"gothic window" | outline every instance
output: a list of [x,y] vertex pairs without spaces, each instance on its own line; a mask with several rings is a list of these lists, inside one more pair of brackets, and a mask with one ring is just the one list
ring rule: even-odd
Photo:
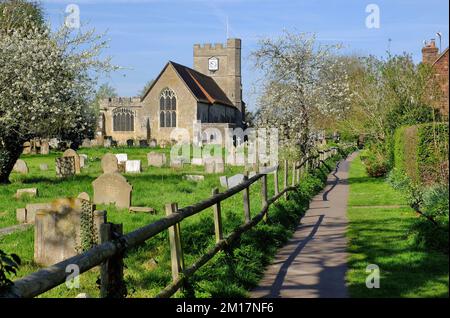
[[177,127],[177,118],[176,114],[177,106],[177,101],[174,91],[166,87],[161,93],[160,100],[160,127]]
[[134,113],[132,110],[125,108],[117,108],[113,110],[113,130],[117,132],[133,132],[134,130]]

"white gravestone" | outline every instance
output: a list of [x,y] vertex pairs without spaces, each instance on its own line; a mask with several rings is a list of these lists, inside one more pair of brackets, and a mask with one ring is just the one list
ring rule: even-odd
[[117,154],[115,155],[117,159],[119,164],[128,161],[128,155],[126,154]]
[[130,161],[126,161],[125,169],[126,173],[140,173],[141,171],[141,161],[139,160],[128,160]]

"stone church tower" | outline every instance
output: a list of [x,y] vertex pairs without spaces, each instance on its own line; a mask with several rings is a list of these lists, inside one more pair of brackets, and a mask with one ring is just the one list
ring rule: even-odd
[[242,118],[239,120],[243,121],[245,112],[245,104],[242,100],[242,86],[241,63],[241,39],[228,39],[226,45],[220,44],[206,44],[202,45],[198,44],[194,44],[194,69],[201,73],[209,76],[214,79],[230,100],[240,111]]

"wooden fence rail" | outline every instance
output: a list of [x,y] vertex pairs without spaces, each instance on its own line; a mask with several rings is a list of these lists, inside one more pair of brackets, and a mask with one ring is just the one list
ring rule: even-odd
[[[14,282],[10,288],[0,294],[0,298],[32,298],[44,293],[64,283],[67,277],[66,268],[70,265],[77,265],[81,274],[101,264],[101,297],[124,297],[123,268],[123,259],[125,252],[144,243],[161,232],[169,230],[172,264],[172,274],[173,282],[160,293],[157,297],[170,297],[200,268],[242,234],[257,225],[261,220],[266,219],[270,205],[283,196],[287,197],[287,193],[296,189],[295,182],[296,171],[307,165],[314,166],[322,163],[330,157],[339,153],[335,147],[308,157],[298,164],[293,165],[292,173],[293,179],[293,185],[288,188],[288,162],[284,161],[284,189],[280,192],[278,188],[279,167],[266,170],[275,174],[275,196],[268,200],[267,173],[259,173],[251,178],[245,177],[242,183],[222,193],[214,189],[210,198],[193,205],[179,209],[176,203],[166,204],[166,217],[146,226],[140,228],[125,235],[121,233],[122,229],[121,225],[105,224],[101,230],[101,244],[81,254],[49,267],[40,270]],[[201,212],[211,207],[214,211],[214,217],[216,245],[189,268],[185,268],[184,259],[182,252],[180,223],[185,219]],[[221,202],[241,192],[243,192],[244,211],[245,223],[225,238],[222,231]],[[262,211],[251,219],[250,213],[250,199],[249,192],[250,186],[261,179]]]

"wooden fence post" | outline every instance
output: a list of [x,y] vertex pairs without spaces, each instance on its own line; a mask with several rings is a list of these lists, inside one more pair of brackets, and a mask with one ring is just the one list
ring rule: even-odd
[[[248,187],[243,190],[243,202],[244,208],[245,222],[247,223],[251,221],[250,201],[250,199],[249,187]],[[245,183],[248,179],[248,172],[247,170],[244,174],[244,181]]]
[[[219,201],[213,208],[214,212],[215,235],[216,239],[216,243],[219,243],[223,238],[222,220],[221,215],[221,206]],[[212,192],[213,197],[219,193],[219,189],[218,188],[214,188]]]
[[274,174],[274,189],[275,195],[278,195],[279,193],[279,166],[278,164]]
[[[263,208],[267,205],[268,201],[268,197],[267,180],[267,174],[264,174],[262,178],[261,179],[261,188],[262,204],[262,208]],[[268,210],[264,217],[264,221],[267,222],[267,218]]]
[[[124,298],[127,293],[125,284],[123,278],[123,253],[107,259],[101,266],[100,282],[101,282],[100,292],[102,298]],[[121,224],[104,223],[100,225],[100,243],[104,243],[119,238],[123,233],[123,225]]]
[[[287,189],[288,185],[288,168],[289,170],[288,160],[284,160],[284,189]],[[288,197],[288,193],[286,192],[285,192],[285,198],[287,201]]]
[[[184,261],[181,243],[181,239],[180,224],[178,223],[168,229],[169,233],[170,248],[171,252],[172,276],[173,280],[176,280],[181,272],[184,270]],[[178,212],[178,206],[175,202],[170,204],[166,204],[165,209],[167,217],[172,214]]]

